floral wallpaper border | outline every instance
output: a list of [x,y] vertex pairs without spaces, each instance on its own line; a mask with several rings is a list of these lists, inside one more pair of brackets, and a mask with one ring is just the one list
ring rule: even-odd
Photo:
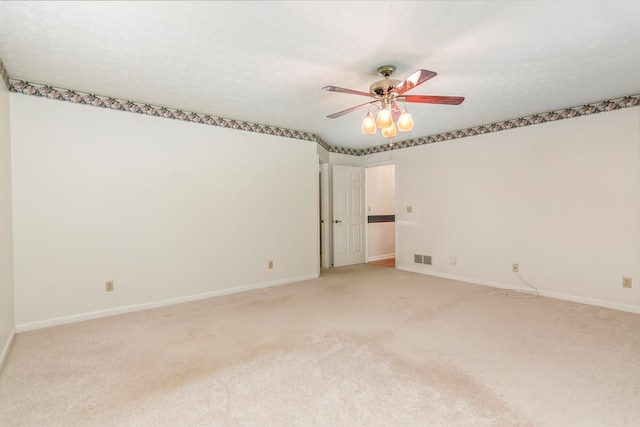
[[640,103],[640,95],[632,95],[611,100],[601,101],[601,102],[563,109],[494,123],[471,128],[438,134],[430,136],[412,139],[365,149],[361,149],[357,155],[365,155],[398,149],[411,147],[483,134],[560,120],[574,117],[583,116],[625,108],[634,107]]
[[11,87],[9,75],[3,62],[1,58],[0,59],[0,74],[7,88],[10,89]]
[[56,100],[61,100],[77,104],[81,104],[110,109],[129,112],[210,125],[247,131],[315,142],[329,151],[332,147],[315,134],[267,125],[247,122],[187,111],[114,98],[87,93],[19,80],[10,79],[10,90],[13,92]]
[[401,141],[364,149],[357,149],[331,146],[315,134],[267,125],[247,122],[170,108],[75,91],[21,80],[10,79],[0,59],[0,72],[10,91],[27,95],[36,96],[116,110],[149,115],[247,131],[315,142],[330,152],[356,156],[360,156],[456,139],[549,122],[637,106],[640,102],[640,95],[632,95],[610,100],[507,120],[486,125]]

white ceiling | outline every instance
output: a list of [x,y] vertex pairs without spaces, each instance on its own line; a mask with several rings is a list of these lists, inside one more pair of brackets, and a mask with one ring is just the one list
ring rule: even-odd
[[404,1],[382,2],[314,1],[120,2],[1,1],[0,7],[0,55],[11,78],[256,123],[266,124],[313,133],[335,146],[359,149],[386,144],[382,135],[367,136],[360,133],[360,124],[367,110],[359,110],[335,120],[325,116],[371,100],[361,96],[321,91],[322,86],[331,85],[367,92],[371,83],[381,78],[375,73],[379,65],[394,64],[398,69],[394,77],[404,79],[418,69],[434,70],[439,75],[412,90],[411,94],[466,96],[461,106],[407,104],[415,122],[414,130],[395,137],[399,141],[640,93],[640,1]]

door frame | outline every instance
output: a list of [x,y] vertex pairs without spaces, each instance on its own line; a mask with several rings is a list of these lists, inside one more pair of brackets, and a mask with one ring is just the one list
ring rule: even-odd
[[[379,167],[381,166],[394,165],[394,213],[395,217],[394,226],[394,252],[396,255],[396,267],[397,265],[397,257],[399,241],[398,237],[399,233],[398,218],[399,207],[398,190],[398,165],[396,160],[385,160],[387,161],[374,162],[370,164],[363,165],[364,169]],[[369,240],[369,224],[367,219],[365,222],[365,263],[369,256],[368,252]],[[366,172],[365,175],[365,206],[367,207],[369,202],[367,199],[367,189]]]
[[[323,255],[321,268],[333,268],[333,228],[330,220],[333,208],[332,203],[333,196],[332,191],[331,169],[332,163],[320,160],[321,178],[320,190],[321,196],[321,204],[320,231],[323,235],[322,242],[322,250]],[[400,211],[399,193],[398,189],[399,185],[399,166],[397,160],[386,160],[360,165],[364,168],[382,166],[394,164],[394,202],[396,219],[394,225],[394,230],[396,261],[396,266],[398,265],[397,256],[400,243],[398,215]],[[365,221],[365,261],[368,256],[368,221]],[[366,177],[365,180],[365,206],[367,206],[366,193]]]
[[331,184],[329,169],[329,163],[320,161],[320,222],[320,231],[321,251],[322,255],[320,264],[320,268],[331,268],[333,261],[333,249],[331,232],[332,230],[330,226],[331,222],[330,219],[332,210],[331,201],[332,192],[330,184]]

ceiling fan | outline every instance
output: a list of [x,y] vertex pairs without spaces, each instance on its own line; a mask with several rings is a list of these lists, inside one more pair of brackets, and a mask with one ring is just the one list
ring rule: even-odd
[[[374,134],[377,128],[382,129],[382,135],[386,138],[390,138],[396,135],[397,130],[404,131],[410,131],[413,127],[413,121],[403,103],[417,103],[436,104],[459,105],[464,101],[465,97],[453,96],[409,95],[405,93],[437,75],[436,72],[420,69],[403,81],[390,78],[396,70],[395,65],[383,65],[376,70],[385,79],[374,82],[370,86],[369,93],[332,86],[325,86],[321,90],[358,95],[374,98],[374,100],[333,114],[326,116],[330,118],[337,118],[354,111],[369,106],[369,111],[362,124],[362,133],[367,134]],[[377,117],[374,121],[372,111],[377,109]]]

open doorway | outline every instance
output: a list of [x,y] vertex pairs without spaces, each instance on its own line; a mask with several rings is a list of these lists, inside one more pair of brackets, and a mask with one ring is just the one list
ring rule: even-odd
[[395,163],[381,166],[370,167],[365,169],[367,216],[367,262],[387,267],[395,267]]

